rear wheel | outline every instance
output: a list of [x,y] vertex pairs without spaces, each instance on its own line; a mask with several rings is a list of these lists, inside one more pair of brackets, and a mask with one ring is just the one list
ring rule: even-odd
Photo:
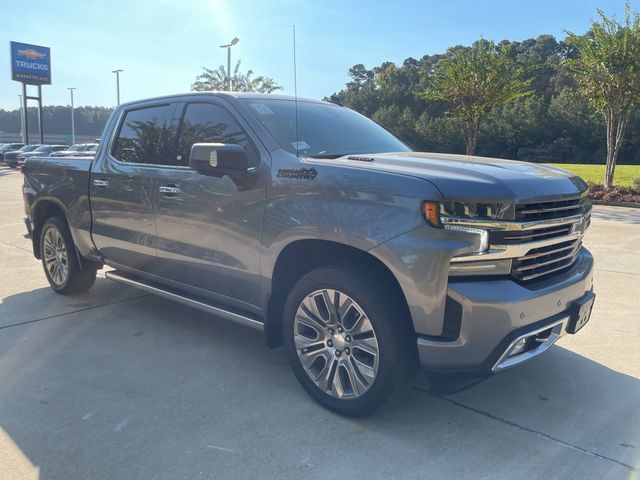
[[405,311],[394,296],[384,292],[381,279],[371,272],[355,266],[326,266],[309,272],[296,283],[287,300],[284,311],[284,340],[294,373],[307,392],[323,406],[344,415],[359,416],[370,414],[384,404],[395,391],[410,379],[415,366],[408,318],[402,318]]
[[50,285],[55,292],[61,294],[70,294],[83,292],[92,287],[96,279],[97,265],[88,262],[81,267],[78,261],[74,243],[66,223],[58,217],[52,217],[45,222],[42,228],[40,238],[40,246],[41,258],[46,277]]

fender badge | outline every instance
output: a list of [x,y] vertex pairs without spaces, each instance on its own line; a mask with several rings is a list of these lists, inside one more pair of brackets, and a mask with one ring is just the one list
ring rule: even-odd
[[277,174],[277,178],[305,179],[314,179],[316,178],[318,171],[314,168],[307,169],[303,168],[298,169],[279,169]]

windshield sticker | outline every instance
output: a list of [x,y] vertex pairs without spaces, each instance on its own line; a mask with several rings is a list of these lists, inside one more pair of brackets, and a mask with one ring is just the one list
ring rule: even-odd
[[272,110],[268,108],[268,106],[263,103],[253,103],[249,105],[255,110],[255,111],[261,115],[267,115],[274,114]]
[[303,141],[293,142],[290,144],[297,150],[306,150],[311,148],[304,140]]

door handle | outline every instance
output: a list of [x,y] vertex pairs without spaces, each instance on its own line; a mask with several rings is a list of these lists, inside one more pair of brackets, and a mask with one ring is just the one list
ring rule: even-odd
[[109,185],[109,180],[95,179],[93,181],[93,185],[97,187],[108,187]]
[[171,194],[175,195],[176,194],[180,194],[181,192],[180,188],[177,187],[172,185],[165,185],[159,187],[159,192],[162,193],[167,194]]

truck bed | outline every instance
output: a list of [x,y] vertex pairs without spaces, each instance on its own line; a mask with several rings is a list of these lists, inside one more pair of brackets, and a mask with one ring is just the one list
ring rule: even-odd
[[93,248],[90,236],[91,226],[91,214],[89,201],[90,171],[93,159],[89,157],[33,157],[26,159],[24,167],[24,175],[23,194],[27,215],[29,209],[35,206],[36,222],[39,210],[59,207],[66,215],[73,238],[83,254]]

